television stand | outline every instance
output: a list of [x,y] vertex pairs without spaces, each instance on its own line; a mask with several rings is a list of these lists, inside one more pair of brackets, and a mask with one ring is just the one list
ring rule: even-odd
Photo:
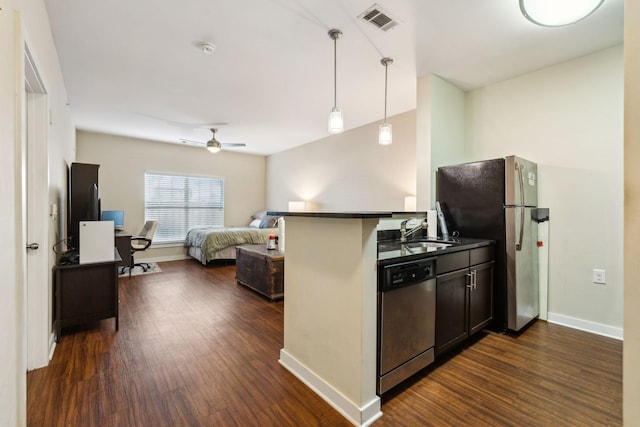
[[118,301],[118,279],[117,264],[122,260],[115,249],[113,260],[105,262],[82,264],[58,265],[54,266],[54,308],[54,325],[56,342],[60,341],[61,331],[64,327],[82,324],[113,317],[115,321],[115,330],[119,330]]

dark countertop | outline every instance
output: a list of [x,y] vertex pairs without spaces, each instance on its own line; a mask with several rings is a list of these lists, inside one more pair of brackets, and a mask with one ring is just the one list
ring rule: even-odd
[[[399,262],[409,261],[423,258],[477,248],[494,244],[493,240],[466,238],[451,238],[447,240],[417,239],[408,241],[402,244],[399,240],[393,241],[386,241],[378,242],[378,265],[384,265]],[[437,244],[430,247],[422,247],[419,245],[430,242]],[[451,246],[438,246],[437,243],[447,243]]]
[[347,218],[351,219],[364,218],[378,218],[391,217],[393,213],[389,212],[308,212],[304,211],[300,212],[268,211],[267,211],[267,214],[273,216],[305,217],[328,218]]
[[407,216],[411,215],[426,216],[426,212],[377,212],[373,211],[369,212],[309,212],[305,211],[297,212],[275,211],[267,211],[267,214],[273,216],[305,217],[328,218],[343,218],[347,219],[368,218],[390,218],[396,216]]

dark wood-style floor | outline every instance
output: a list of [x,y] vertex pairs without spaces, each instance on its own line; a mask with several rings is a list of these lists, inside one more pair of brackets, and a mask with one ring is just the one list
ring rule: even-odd
[[[191,260],[161,263],[162,273],[120,279],[120,332],[115,332],[112,318],[88,327],[66,330],[49,366],[27,373],[28,426],[350,426],[346,420],[278,363],[279,351],[283,345],[283,302],[272,303],[234,282],[235,266],[207,266]],[[622,425],[622,343],[614,340],[538,321],[517,338],[485,332],[471,345],[454,351],[446,360],[426,369],[383,397],[383,417],[373,424],[379,426],[456,425],[537,426],[578,425]]]

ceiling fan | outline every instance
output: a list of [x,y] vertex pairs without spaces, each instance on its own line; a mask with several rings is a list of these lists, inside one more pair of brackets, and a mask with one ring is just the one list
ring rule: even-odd
[[[212,138],[206,142],[206,146],[206,147],[210,152],[215,153],[219,152],[222,148],[227,147],[246,147],[246,144],[242,143],[222,143],[218,141],[215,137],[216,133],[218,129],[216,128],[210,128],[212,134]],[[195,141],[191,140],[181,139],[182,143],[191,143],[201,145],[205,144],[205,143],[199,141]]]

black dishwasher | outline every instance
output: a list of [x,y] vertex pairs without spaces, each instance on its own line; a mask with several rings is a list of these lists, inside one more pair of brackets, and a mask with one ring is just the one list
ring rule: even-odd
[[378,272],[378,370],[377,393],[381,395],[405,379],[432,363],[434,359],[436,283],[435,276],[435,258],[424,259],[381,266]]

